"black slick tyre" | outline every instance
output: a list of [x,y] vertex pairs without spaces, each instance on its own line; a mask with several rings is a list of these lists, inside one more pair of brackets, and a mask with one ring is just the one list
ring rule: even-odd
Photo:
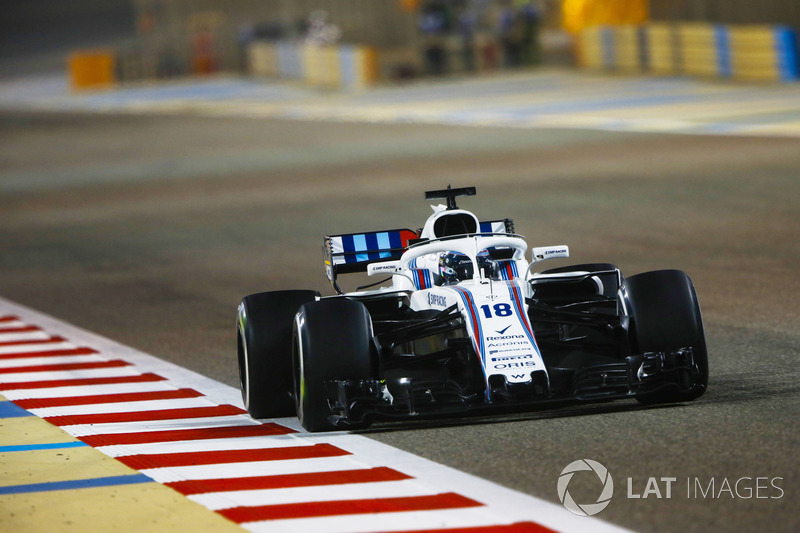
[[695,400],[705,392],[708,382],[708,356],[701,313],[694,286],[687,274],[678,270],[662,270],[639,274],[626,278],[622,287],[623,303],[630,318],[629,329],[632,353],[667,352],[691,346],[698,374],[688,390],[668,389],[636,397],[641,402],[647,404]]
[[366,420],[340,427],[334,426],[329,399],[336,389],[330,382],[337,380],[357,380],[374,378],[376,370],[372,339],[373,335],[371,318],[366,308],[362,303],[344,298],[335,298],[312,302],[302,306],[295,319],[293,363],[294,367],[294,393],[297,416],[302,426],[310,432],[328,431],[338,429],[356,429],[367,426]]
[[254,418],[269,418],[293,416],[295,411],[292,396],[292,332],[294,317],[301,305],[315,300],[319,292],[294,290],[257,293],[245,297],[238,308],[237,329],[238,367],[243,400],[248,413]]

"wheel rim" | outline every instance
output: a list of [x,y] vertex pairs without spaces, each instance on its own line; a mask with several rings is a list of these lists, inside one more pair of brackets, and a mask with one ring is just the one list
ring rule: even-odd
[[297,324],[298,332],[294,337],[292,353],[293,361],[293,389],[297,416],[302,425],[303,419],[303,402],[305,395],[304,369],[303,366],[303,351],[299,331],[299,324]]
[[249,400],[249,394],[250,390],[249,385],[249,371],[247,343],[243,330],[239,327],[238,334],[238,347],[240,384],[245,408],[249,410],[250,401]]

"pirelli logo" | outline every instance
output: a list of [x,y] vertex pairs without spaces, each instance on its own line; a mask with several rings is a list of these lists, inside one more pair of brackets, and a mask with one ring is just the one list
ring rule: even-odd
[[516,360],[529,359],[533,358],[533,354],[526,354],[524,355],[508,356],[502,357],[498,357],[492,358],[492,362],[498,362]]

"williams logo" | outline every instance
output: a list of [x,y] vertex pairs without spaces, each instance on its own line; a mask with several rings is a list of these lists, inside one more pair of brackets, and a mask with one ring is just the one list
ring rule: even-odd
[[[602,464],[590,459],[584,459],[572,462],[562,471],[559,477],[557,485],[558,497],[567,510],[579,516],[591,516],[600,512],[608,506],[613,495],[613,480],[610,474]],[[568,487],[575,473],[580,471],[591,471],[595,473],[602,487],[602,492],[595,503],[590,503],[580,504],[574,501],[568,490]]]
[[504,333],[512,326],[510,325],[500,330],[496,330],[496,334],[497,333],[500,335],[504,335]]

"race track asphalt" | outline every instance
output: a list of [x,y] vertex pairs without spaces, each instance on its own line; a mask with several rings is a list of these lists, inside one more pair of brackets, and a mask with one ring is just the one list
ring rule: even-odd
[[[800,322],[797,299],[800,294],[800,138],[706,136],[399,124],[372,124],[190,116],[146,116],[3,112],[0,123],[0,295],[235,386],[237,382],[233,325],[237,303],[247,293],[286,288],[309,288],[332,294],[324,275],[320,249],[324,233],[421,226],[430,211],[422,191],[447,186],[477,185],[478,196],[460,202],[483,218],[511,217],[532,245],[569,244],[573,262],[614,262],[626,275],[659,268],[685,269],[696,285],[706,325],[711,373],[708,393],[695,403],[646,408],[629,401],[489,417],[375,426],[367,436],[556,503],[556,481],[564,466],[583,457],[601,462],[615,478],[615,498],[599,518],[642,532],[758,531],[787,532],[800,530],[800,470],[797,459],[800,406]],[[676,478],[670,498],[642,497],[652,476],[665,497],[666,478]],[[588,482],[569,487],[576,499],[596,498],[597,487]]]

